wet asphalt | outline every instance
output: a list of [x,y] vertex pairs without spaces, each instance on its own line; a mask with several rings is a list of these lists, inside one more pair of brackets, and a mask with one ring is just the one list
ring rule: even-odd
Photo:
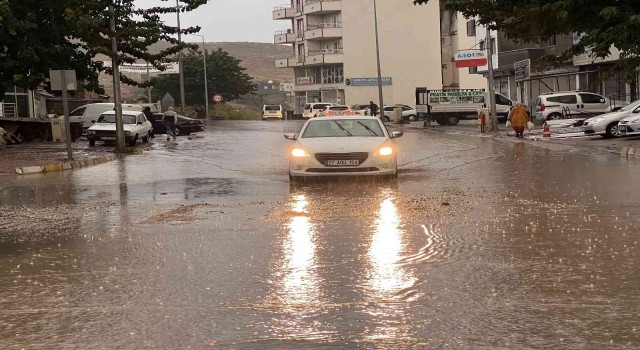
[[399,140],[401,173],[397,180],[336,180],[290,185],[287,176],[287,142],[281,134],[299,130],[301,122],[213,122],[200,138],[181,138],[174,147],[156,138],[151,151],[106,164],[60,173],[0,178],[0,349],[126,348],[343,349],[543,349],[640,349],[640,163],[614,157],[553,151],[522,142],[500,142],[490,138],[410,130]]

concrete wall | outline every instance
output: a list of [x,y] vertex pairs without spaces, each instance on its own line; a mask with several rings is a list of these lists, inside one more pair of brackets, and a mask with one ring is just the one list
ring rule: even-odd
[[[382,73],[382,77],[393,77],[393,86],[384,87],[385,104],[415,104],[415,87],[424,86],[436,89],[442,87],[441,59],[440,54],[439,1],[431,1],[426,6],[414,6],[411,0],[385,0],[377,2],[378,12]],[[342,0],[342,9],[345,76],[349,78],[377,77],[373,9],[372,2],[368,0]],[[346,103],[362,103],[378,99],[377,87],[346,87]]]

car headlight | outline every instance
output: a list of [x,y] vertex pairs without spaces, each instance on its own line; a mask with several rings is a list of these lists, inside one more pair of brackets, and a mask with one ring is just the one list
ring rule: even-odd
[[589,120],[589,124],[594,125],[592,124],[597,124],[603,121],[604,120],[606,119],[604,118],[595,118],[591,120]]
[[291,155],[294,157],[300,158],[303,157],[309,157],[309,153],[304,150],[305,149],[298,148],[294,148],[293,150],[292,148]]
[[89,135],[95,135],[96,131],[95,133],[95,130],[88,130],[87,133]]
[[394,148],[386,146],[388,147],[384,147],[380,149],[379,148],[378,154],[382,156],[386,156],[394,154],[393,153],[393,149]]

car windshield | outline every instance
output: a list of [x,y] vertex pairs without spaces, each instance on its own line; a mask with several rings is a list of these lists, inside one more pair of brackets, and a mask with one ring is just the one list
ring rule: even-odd
[[622,108],[621,109],[621,110],[626,111],[630,111],[635,109],[638,107],[640,107],[640,99],[632,102],[628,105]]
[[266,105],[265,107],[264,105],[264,110],[267,111],[280,111],[280,109],[281,109],[279,105]]
[[[115,123],[115,114],[107,114],[105,115],[101,115],[98,120],[98,123]],[[131,115],[123,115],[123,123],[126,124],[136,124],[136,117]]]
[[370,119],[343,119],[337,120],[314,120],[309,122],[303,134],[302,138],[342,137],[384,137],[384,133],[378,121]]

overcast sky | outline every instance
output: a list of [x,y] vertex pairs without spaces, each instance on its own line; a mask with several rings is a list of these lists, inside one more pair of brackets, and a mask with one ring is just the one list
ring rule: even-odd
[[[273,7],[288,3],[288,0],[209,0],[207,4],[192,12],[181,15],[181,23],[182,27],[191,26],[201,26],[200,34],[205,36],[207,42],[228,42],[237,41],[260,42],[273,42],[273,36],[275,31],[291,27],[287,21],[273,21],[272,16]],[[140,7],[147,7],[171,4],[175,4],[175,0],[164,2],[157,0],[137,0]],[[166,18],[167,24],[176,25],[175,14]],[[185,38],[185,41],[201,41],[199,37],[193,37]]]

